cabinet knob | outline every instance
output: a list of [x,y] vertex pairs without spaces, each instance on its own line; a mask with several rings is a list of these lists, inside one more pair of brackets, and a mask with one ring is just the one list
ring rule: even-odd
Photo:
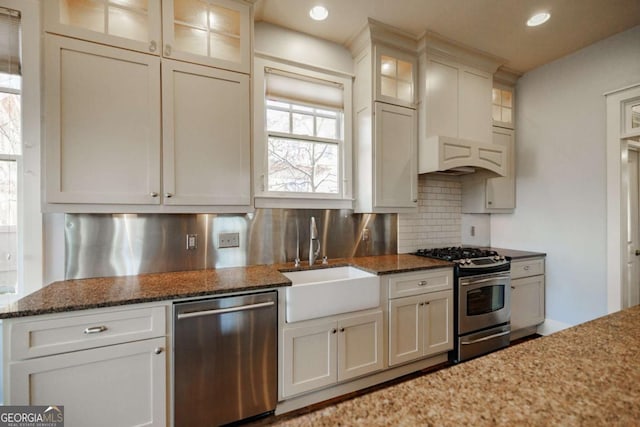
[[168,193],[168,192],[164,194],[164,197],[166,198],[170,198],[174,195],[172,193]]
[[510,289],[515,290],[515,287],[513,286],[510,287],[512,288]]
[[491,205],[492,205],[493,202],[492,201],[488,201],[488,204]]
[[413,203],[417,203],[419,201],[417,199],[413,199]]
[[172,52],[172,48],[170,44],[165,44],[164,55],[166,56],[170,56]]
[[523,269],[526,271],[528,271],[530,268],[531,267],[527,265],[526,267],[525,265]]
[[421,281],[418,284],[418,286],[423,286],[427,285],[427,281],[423,281],[425,280]]
[[335,329],[332,329],[331,333],[334,334],[338,333],[336,332],[338,331],[334,328]]
[[154,197],[158,197],[158,193],[156,192],[152,192],[151,191],[150,196],[156,198]]
[[340,332],[344,332],[345,330],[345,329],[343,326],[341,329],[340,327]]
[[419,303],[419,306],[424,306],[425,304],[426,303],[423,302]]
[[152,40],[149,45],[149,51],[151,52],[155,52],[157,48],[157,42]]
[[154,349],[154,353],[157,354],[161,354],[163,352],[163,348],[162,347],[158,347]]

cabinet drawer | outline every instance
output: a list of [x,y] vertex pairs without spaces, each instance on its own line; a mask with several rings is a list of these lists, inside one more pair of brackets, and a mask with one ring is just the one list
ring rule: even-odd
[[537,275],[541,275],[545,273],[544,268],[544,258],[539,258],[537,259],[531,259],[520,261],[511,262],[511,279],[517,279],[517,278],[533,276]]
[[429,271],[421,271],[416,273],[398,274],[389,277],[389,299],[421,294],[431,292],[453,289],[453,273],[452,269],[440,269]]
[[52,316],[42,320],[35,320],[19,321],[11,324],[10,337],[11,346],[10,350],[11,360],[19,360],[128,342],[162,336],[166,334],[165,313],[165,306],[138,309],[98,312],[82,315],[68,315]]

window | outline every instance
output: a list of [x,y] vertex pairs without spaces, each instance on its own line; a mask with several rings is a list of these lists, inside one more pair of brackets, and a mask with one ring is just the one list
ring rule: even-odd
[[18,225],[18,171],[21,161],[22,148],[21,115],[21,75],[19,54],[20,38],[20,12],[0,7],[0,38],[7,41],[6,45],[0,46],[0,294],[12,294],[17,292],[18,277],[17,272]]
[[[304,207],[309,205],[295,205],[294,199],[311,199],[336,200],[334,206],[330,202],[322,206],[351,208],[352,204],[350,182],[351,175],[350,115],[344,113],[351,110],[351,77],[340,77],[272,61],[256,58],[255,138],[256,198],[256,207]],[[261,204],[260,198],[272,200],[273,204]],[[288,198],[292,203],[282,201]]]
[[266,119],[268,138],[268,191],[285,192],[339,194],[339,148],[342,141],[342,111],[317,108],[298,104],[267,99]]

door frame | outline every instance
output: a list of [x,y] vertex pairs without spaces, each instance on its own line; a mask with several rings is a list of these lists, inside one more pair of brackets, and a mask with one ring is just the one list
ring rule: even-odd
[[624,308],[626,303],[623,290],[627,284],[625,271],[628,258],[626,247],[627,225],[627,196],[629,189],[628,153],[630,145],[634,145],[634,141],[640,140],[640,129],[630,132],[626,125],[626,113],[628,104],[640,101],[640,82],[605,94],[606,100],[606,146],[607,170],[607,312],[611,313]]

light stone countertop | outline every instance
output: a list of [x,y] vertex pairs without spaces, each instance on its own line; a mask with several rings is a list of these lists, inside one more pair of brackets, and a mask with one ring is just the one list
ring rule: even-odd
[[640,426],[640,305],[541,338],[528,341],[470,361],[456,365],[293,418],[279,417],[273,423],[283,426],[564,426]]

